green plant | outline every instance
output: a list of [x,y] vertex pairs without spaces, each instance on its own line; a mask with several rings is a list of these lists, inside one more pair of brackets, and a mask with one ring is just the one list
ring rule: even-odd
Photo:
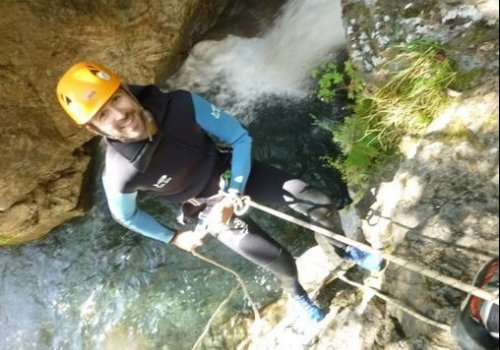
[[359,74],[355,69],[350,61],[340,62],[333,61],[323,64],[312,72],[311,77],[318,81],[317,95],[323,102],[332,102],[339,92],[346,91],[349,99],[354,99],[357,93],[363,90],[364,85]]
[[[445,50],[441,46],[434,42],[426,40],[420,40],[406,45],[399,45],[394,48],[395,54],[392,63],[399,67],[387,82],[373,97],[377,103],[377,111],[379,122],[383,128],[400,128],[403,133],[420,133],[435,117],[447,102],[449,98],[446,90],[456,77],[456,73],[453,62],[446,58]],[[392,133],[395,130],[387,130]]]
[[326,102],[332,102],[335,97],[336,97],[338,89],[341,88],[344,80],[344,75],[339,71],[339,62],[331,61],[333,62],[328,62],[322,65],[311,73],[312,78],[318,81],[317,96],[322,100]]
[[352,113],[341,123],[327,123],[316,118],[316,123],[332,133],[333,141],[339,145],[343,154],[341,160],[326,156],[324,159],[328,165],[338,168],[354,192],[365,188],[371,176],[380,170],[390,160],[399,155],[398,145],[404,135],[418,136],[450,100],[446,90],[456,76],[453,62],[447,58],[444,48],[434,42],[426,40],[420,40],[412,43],[395,46],[390,51],[390,57],[385,67],[389,72],[385,82],[381,87],[369,86],[364,84],[360,75],[349,61],[342,63],[329,63],[324,65],[313,75],[319,79],[318,97],[331,102],[339,90],[346,90]]

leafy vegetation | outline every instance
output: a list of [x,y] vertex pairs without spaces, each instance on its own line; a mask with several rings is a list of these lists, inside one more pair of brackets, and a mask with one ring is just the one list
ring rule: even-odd
[[391,160],[399,156],[399,144],[404,135],[418,136],[439,113],[449,100],[447,89],[457,76],[452,60],[447,58],[445,49],[433,41],[421,40],[412,43],[393,47],[390,52],[391,56],[384,67],[388,72],[383,84],[376,86],[365,84],[360,75],[354,68],[351,62],[329,62],[319,68],[311,74],[318,82],[317,96],[330,104],[339,93],[346,93],[350,103],[351,114],[341,122],[329,122],[316,117],[316,123],[332,132],[333,141],[341,147],[344,157],[340,159],[325,157],[327,164],[339,169],[348,184],[355,192],[365,189],[372,175],[378,172]]

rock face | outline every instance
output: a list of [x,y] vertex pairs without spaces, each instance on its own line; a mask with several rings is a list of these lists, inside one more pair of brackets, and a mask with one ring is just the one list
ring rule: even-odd
[[[366,238],[377,248],[391,248],[395,255],[468,283],[483,264],[498,254],[499,196],[498,102],[499,94],[498,71],[498,1],[451,1],[429,0],[407,2],[395,1],[358,1],[344,0],[344,17],[351,57],[368,78],[377,78],[385,61],[386,50],[390,45],[420,39],[438,40],[449,48],[448,55],[457,62],[458,70],[472,73],[462,94],[454,94],[454,101],[428,128],[421,139],[408,139],[403,142],[404,160],[391,180],[385,180],[372,190],[373,202],[362,225]],[[391,264],[385,274],[386,280],[382,288],[385,293],[394,296],[412,309],[438,322],[450,325],[465,294],[443,284]],[[385,306],[385,324],[395,324],[409,348],[457,348],[449,334],[422,322],[393,306]]]
[[134,1],[125,0],[71,1],[14,1],[1,1],[0,38],[0,75],[2,83],[0,87],[0,135],[0,244],[16,244],[39,238],[64,221],[83,212],[80,204],[82,179],[90,157],[81,146],[89,139],[89,134],[75,127],[63,113],[55,98],[55,87],[59,76],[72,64],[80,60],[87,59],[102,63],[135,83],[158,83],[178,67],[193,40],[210,28],[226,5],[227,0],[156,0]]
[[[343,0],[343,12],[350,56],[367,77],[376,77],[385,59],[384,53],[390,45],[422,38],[439,40],[451,48],[450,53],[463,70],[475,70],[479,73],[465,92],[440,116],[430,125],[423,139],[405,141],[405,158],[393,177],[373,189],[373,200],[367,209],[370,215],[363,218],[362,228],[368,240],[376,247],[392,247],[394,254],[469,283],[479,266],[498,251],[499,174],[498,169],[498,0]],[[57,104],[54,94],[57,79],[67,66],[80,59],[91,59],[104,63],[137,83],[159,82],[177,67],[190,45],[189,40],[209,28],[226,1],[123,0],[86,2],[82,0],[20,1],[7,0],[1,3],[0,74],[3,83],[0,88],[0,243],[20,243],[40,237],[61,222],[80,213],[81,182],[90,157],[82,146],[89,136],[72,126]],[[277,329],[276,336],[269,340],[271,349],[439,349],[457,348],[448,334],[417,320],[396,307],[380,302],[360,302],[355,290],[342,287],[343,296],[330,305],[330,315],[322,325],[306,329],[304,343],[293,343]],[[411,308],[441,323],[449,324],[465,294],[391,264],[386,271],[382,291],[395,297]],[[283,305],[279,305],[279,311],[273,324],[282,318]]]
[[[469,284],[474,275],[485,262],[498,254],[499,197],[498,146],[498,100],[499,96],[498,73],[498,1],[451,1],[429,0],[405,2],[397,1],[360,1],[344,0],[344,23],[348,37],[348,49],[355,64],[370,79],[377,79],[386,59],[385,54],[390,46],[418,39],[431,39],[445,44],[449,49],[448,53],[462,72],[473,72],[461,94],[456,94],[453,102],[428,128],[422,138],[405,140],[402,145],[404,159],[393,176],[374,187],[368,197],[372,197],[372,204],[362,211],[369,214],[363,217],[362,231],[373,246],[379,248],[391,248],[395,255]],[[376,343],[382,348],[415,349],[454,349],[458,348],[448,332],[427,324],[390,304],[373,308],[377,301],[365,310],[368,322],[362,321],[364,331],[362,349],[372,349],[374,341],[366,342],[372,332],[378,333]],[[466,293],[394,265],[388,265],[381,288],[384,293],[394,297],[412,310],[445,325],[450,325]],[[333,338],[325,342],[331,345],[342,336],[333,334]],[[340,334],[344,331],[340,326],[335,333]],[[360,305],[356,304],[352,310],[359,309]]]
[[[423,138],[416,142],[409,142],[405,160],[391,182],[383,182],[377,189],[376,202],[372,205],[370,218],[363,223],[363,231],[375,246],[382,247],[394,246],[394,254],[448,276],[470,283],[478,269],[487,261],[498,254],[499,196],[498,147],[498,84],[485,89],[480,89],[453,105],[431,124]],[[384,290],[420,313],[445,324],[451,324],[460,304],[464,297],[464,293],[398,266],[390,266],[386,272]],[[424,337],[438,331],[390,306],[387,315],[396,315],[406,335],[410,337]],[[441,334],[442,341],[449,334]],[[435,340],[425,339],[430,345]]]

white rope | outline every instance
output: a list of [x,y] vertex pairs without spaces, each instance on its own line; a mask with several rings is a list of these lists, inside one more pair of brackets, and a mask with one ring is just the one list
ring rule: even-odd
[[309,223],[279,211],[260,204],[253,201],[247,195],[234,199],[235,207],[235,215],[242,215],[247,212],[250,207],[252,207],[284,220],[303,227],[353,247],[379,255],[388,261],[405,268],[467,293],[474,295],[485,300],[490,301],[499,306],[498,295],[468,284],[454,278],[446,276],[422,266],[395,256],[377,250],[369,246],[348,238],[342,235],[336,234],[326,229]]
[[230,292],[228,296],[221,302],[212,315],[206,325],[203,331],[195,343],[192,348],[192,350],[196,350],[200,347],[202,342],[204,338],[208,332],[215,318],[218,314],[227,304],[230,300],[236,290],[238,286],[237,284]]
[[243,280],[239,274],[233,270],[209,258],[202,255],[195,250],[197,249],[192,249],[191,252],[194,256],[219,268],[225,271],[230,273],[234,276],[241,287],[252,308],[254,315],[256,321],[260,321],[261,317],[258,309],[255,302],[254,302],[249,293]]
[[403,311],[421,321],[448,332],[450,331],[450,326],[446,324],[440,323],[425,316],[413,310],[406,306],[400,301],[384,294],[375,289],[365,285],[350,280],[343,275],[339,275],[337,278],[359,289],[372,292],[375,295],[381,299],[389,303],[394,305]]

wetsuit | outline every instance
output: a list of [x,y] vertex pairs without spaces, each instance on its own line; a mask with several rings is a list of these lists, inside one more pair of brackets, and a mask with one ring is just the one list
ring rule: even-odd
[[[221,175],[229,170],[231,174],[224,191],[247,194],[255,201],[268,204],[275,203],[286,205],[305,215],[324,227],[335,227],[337,232],[341,232],[337,213],[328,197],[300,180],[278,169],[251,159],[251,137],[236,119],[197,95],[184,91],[163,92],[154,86],[132,86],[131,90],[143,107],[153,114],[159,130],[152,140],[129,143],[108,140],[103,181],[110,210],[114,218],[124,226],[146,236],[168,243],[173,238],[174,230],[165,226],[136,206],[137,191],[150,191],[169,201],[189,203],[193,198],[202,203],[219,192]],[[266,233],[248,216],[234,217],[218,232],[211,232],[217,239],[239,254],[274,273],[286,291],[293,294],[306,294],[297,279],[297,269],[293,258],[288,251]],[[220,151],[214,141],[214,137],[231,147],[231,153]],[[343,249],[342,243],[336,249]]]

